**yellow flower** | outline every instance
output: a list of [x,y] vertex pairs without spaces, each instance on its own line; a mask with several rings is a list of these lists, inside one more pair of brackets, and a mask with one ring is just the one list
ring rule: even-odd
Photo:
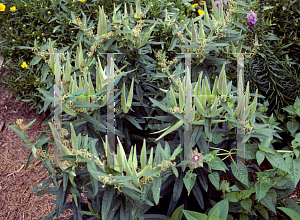
[[199,9],[198,10],[199,15],[203,15],[204,13],[204,11]]
[[34,80],[36,81],[36,82],[40,80],[38,78]]
[[87,0],[80,0],[78,1],[84,2]]
[[17,9],[16,8],[14,5],[13,7],[9,9],[13,12]]
[[22,62],[24,63],[20,66],[23,68],[26,68],[27,66],[26,62]]
[[134,17],[137,18],[137,14],[135,13],[134,12]]
[[200,1],[201,4],[204,4],[205,1]]
[[78,22],[81,23],[81,22],[80,18]]
[[211,10],[213,13],[213,8]]
[[186,6],[189,4],[185,3],[185,7]]
[[5,11],[5,5],[1,3],[0,4],[0,11]]
[[197,7],[199,5],[197,3],[192,5],[193,7]]
[[21,125],[23,121],[23,119],[17,119],[16,124]]
[[153,7],[153,4],[151,4],[151,7]]

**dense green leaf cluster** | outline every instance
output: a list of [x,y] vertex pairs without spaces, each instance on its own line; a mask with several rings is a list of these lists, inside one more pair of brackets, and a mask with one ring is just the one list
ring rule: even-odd
[[[46,219],[57,217],[65,210],[71,208],[75,219],[179,219],[183,216],[187,219],[246,219],[250,216],[257,219],[281,219],[275,216],[277,210],[286,217],[297,218],[300,210],[294,199],[282,200],[293,191],[299,181],[300,149],[299,123],[300,113],[300,99],[297,95],[291,104],[284,109],[291,119],[286,119],[280,114],[266,116],[268,102],[261,104],[256,99],[265,97],[255,93],[249,93],[249,88],[252,84],[247,83],[246,94],[241,88],[242,80],[241,73],[236,87],[226,72],[234,72],[233,64],[238,58],[231,54],[237,51],[249,52],[248,47],[243,46],[246,29],[240,22],[239,14],[246,14],[245,9],[251,4],[238,1],[239,8],[232,17],[237,19],[233,22],[228,21],[221,2],[219,11],[213,1],[201,7],[206,13],[198,18],[189,14],[193,8],[192,2],[165,1],[155,2],[136,0],[134,5],[127,9],[124,4],[112,4],[108,1],[104,3],[105,7],[93,16],[88,10],[77,10],[89,6],[77,1],[76,10],[68,12],[62,8],[61,13],[68,15],[65,19],[73,22],[72,27],[78,31],[76,41],[62,41],[56,33],[62,27],[53,26],[56,38],[49,34],[40,47],[35,38],[34,45],[27,45],[26,49],[34,49],[38,52],[64,52],[61,61],[63,80],[61,84],[65,97],[62,109],[63,142],[55,128],[50,122],[53,117],[54,89],[60,76],[60,66],[53,56],[44,56],[38,53],[28,58],[28,76],[33,69],[37,70],[37,97],[44,101],[39,106],[42,112],[50,109],[51,113],[44,123],[49,123],[55,141],[48,140],[45,130],[34,144],[28,141],[24,131],[35,122],[33,121],[25,127],[19,122],[9,127],[19,135],[23,141],[22,145],[32,150],[28,158],[25,170],[36,155],[44,164],[51,177],[31,190],[43,189],[35,195],[57,194],[56,208]],[[82,101],[80,96],[94,95],[99,96],[106,95],[111,70],[104,68],[109,64],[105,53],[117,53],[112,61],[114,68],[115,134],[118,140],[117,154],[112,155],[116,167],[103,166],[108,159],[106,134],[108,104],[104,98],[88,98]],[[273,146],[280,137],[277,133],[284,129],[290,134],[291,139],[283,149],[277,150]],[[257,53],[272,62],[267,68],[273,70],[275,65],[286,65],[275,61],[275,55],[268,55],[266,46],[263,53]],[[184,138],[186,129],[185,119],[192,124],[190,146],[185,146]],[[195,50],[200,55],[191,55],[191,71],[185,67],[184,53]],[[236,128],[247,130],[241,143],[236,143]],[[244,146],[244,162],[235,159],[240,145]],[[48,143],[54,143],[60,154],[49,155]],[[260,62],[257,56],[252,59],[246,59],[246,64],[258,69],[254,62]],[[156,209],[157,205],[163,205],[167,199],[167,204],[160,214]],[[147,16],[139,18],[133,14],[141,10]],[[245,126],[236,120],[241,115],[245,116]],[[80,193],[85,194],[90,204],[84,202]],[[264,162],[271,164],[272,169],[265,169]],[[71,194],[74,199],[69,203],[65,200]],[[226,180],[229,175],[235,180],[230,182]],[[53,7],[68,3],[61,1]],[[91,33],[95,24],[97,34]],[[231,95],[239,96],[237,107],[235,103],[237,98]],[[187,162],[185,155],[191,150]],[[54,187],[42,189],[52,183]],[[207,13],[210,8],[214,8],[213,13]],[[183,11],[188,14],[183,21]],[[149,168],[153,158],[153,167]],[[23,64],[20,57],[19,65]],[[264,40],[270,39],[270,34]]]

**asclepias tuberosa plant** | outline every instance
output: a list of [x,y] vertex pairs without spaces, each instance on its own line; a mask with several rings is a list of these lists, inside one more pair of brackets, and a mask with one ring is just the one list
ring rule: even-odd
[[[14,128],[20,125],[14,125],[10,127],[19,134],[22,139],[27,144],[21,143],[26,147],[32,149],[27,162],[26,169],[30,163],[33,157],[37,157],[44,163],[51,177],[31,190],[35,191],[54,183],[55,187],[44,189],[35,195],[41,195],[45,193],[50,193],[58,194],[57,205],[55,210],[47,216],[57,216],[66,209],[68,204],[64,204],[68,194],[71,193],[74,199],[72,205],[72,209],[77,212],[81,211],[82,199],[80,193],[84,192],[91,201],[96,200],[96,196],[103,194],[103,190],[99,190],[100,187],[105,189],[103,197],[101,215],[102,219],[111,219],[121,214],[115,211],[121,206],[120,212],[125,211],[125,207],[120,203],[129,204],[126,200],[130,202],[132,211],[130,219],[136,219],[139,215],[143,217],[144,211],[140,205],[146,204],[149,208],[154,205],[153,202],[157,205],[160,199],[160,191],[162,182],[167,179],[171,172],[166,170],[171,167],[176,176],[178,176],[177,168],[173,167],[177,164],[172,162],[175,158],[182,150],[180,144],[170,156],[170,146],[165,142],[165,149],[158,145],[155,152],[155,158],[152,147],[149,159],[147,161],[146,147],[145,140],[142,149],[139,162],[137,158],[136,147],[132,147],[128,159],[118,137],[118,143],[117,154],[114,154],[114,167],[106,165],[105,159],[100,158],[95,147],[97,140],[86,136],[82,138],[80,133],[77,137],[71,122],[71,144],[66,140],[60,141],[59,134],[50,121],[49,123],[53,135],[55,144],[58,148],[61,155],[51,155],[49,151],[47,143],[49,138],[42,134],[34,144],[27,140],[25,134]],[[91,212],[81,212],[87,214],[98,216],[94,210],[99,209],[99,203],[92,204],[89,208]],[[36,121],[32,120],[22,131],[24,131]],[[62,185],[58,186],[58,180],[63,180]],[[107,142],[103,142],[106,147],[106,152],[108,147]],[[110,201],[114,200],[114,203],[106,202],[106,198]],[[65,130],[63,128],[63,136],[67,135]],[[88,186],[87,183],[92,183],[92,187]],[[80,190],[78,189],[85,189],[89,191]],[[148,190],[152,187],[152,191]],[[82,170],[83,166],[86,169]]]

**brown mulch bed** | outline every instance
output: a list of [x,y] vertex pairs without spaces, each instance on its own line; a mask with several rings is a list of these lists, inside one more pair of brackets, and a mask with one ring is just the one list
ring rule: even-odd
[[[0,82],[0,153],[0,213],[0,220],[21,220],[25,219],[38,220],[44,219],[47,215],[55,209],[55,204],[50,201],[52,200],[56,200],[56,195],[47,194],[40,196],[34,196],[39,191],[30,192],[35,186],[41,183],[50,177],[47,170],[42,170],[44,164],[38,158],[34,158],[26,170],[24,168],[31,150],[22,145],[23,141],[16,133],[7,127],[7,126],[15,124],[17,119],[24,119],[23,124],[27,125],[30,122],[36,118],[36,122],[25,131],[28,140],[34,143],[41,133],[38,131],[50,130],[49,125],[45,126],[41,125],[45,118],[42,114],[36,116],[36,111],[32,110],[26,113],[24,102],[19,101],[15,103],[17,95],[10,92],[7,88],[3,91],[1,87],[3,82]],[[60,214],[59,220],[69,219],[74,212],[70,209]],[[69,196],[67,201],[71,202],[73,197]],[[47,137],[53,139],[51,134],[47,133]],[[52,184],[45,188],[53,187],[53,184]],[[5,75],[7,72],[1,74]],[[48,145],[52,148],[51,144]]]
[[[0,220],[19,220],[26,219],[39,220],[43,219],[51,212],[55,209],[55,204],[50,201],[56,199],[56,195],[47,194],[40,196],[34,196],[35,192],[30,192],[34,187],[49,178],[48,170],[42,170],[43,164],[38,158],[34,158],[26,170],[24,168],[31,150],[22,145],[23,140],[14,132],[6,126],[15,124],[17,119],[24,119],[23,124],[27,124],[36,118],[36,122],[25,131],[28,140],[34,143],[40,134],[39,131],[50,130],[49,125],[41,125],[45,118],[42,114],[39,115],[33,110],[26,112],[24,102],[19,101],[15,103],[17,95],[10,92],[7,87],[3,92],[1,88],[2,84],[0,81],[0,153],[0,213]],[[60,214],[59,220],[64,220],[68,219],[72,216],[73,211],[69,209]],[[296,190],[287,198],[295,197],[300,198],[300,184],[298,184]],[[52,134],[47,133],[47,137],[53,139]],[[67,201],[71,202],[73,197],[69,196]],[[5,75],[9,73],[6,72],[0,74]],[[85,201],[87,198],[82,195]],[[54,186],[52,184],[46,188]],[[51,147],[52,143],[48,145]]]

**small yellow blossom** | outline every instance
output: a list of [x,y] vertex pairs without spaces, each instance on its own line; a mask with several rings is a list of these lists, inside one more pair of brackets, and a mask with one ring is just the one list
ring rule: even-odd
[[11,9],[10,7],[10,11],[14,12],[16,9],[16,7],[14,5]]
[[24,63],[20,66],[23,68],[26,68],[27,66],[26,62],[22,62]]
[[213,13],[213,8],[211,10]]
[[192,5],[193,7],[197,7],[199,5],[197,3]]
[[204,11],[199,9],[198,10],[199,15],[203,15],[204,13]]
[[81,23],[81,22],[80,18],[78,22]]
[[185,3],[185,7],[186,6],[189,4]]
[[153,7],[153,4],[151,4],[151,7]]
[[205,1],[200,1],[201,4],[204,4]]
[[137,18],[137,14],[135,13],[134,12],[134,17]]
[[0,4],[0,11],[5,11],[5,5],[1,3]]
[[84,2],[87,0],[80,0],[78,1]]
[[37,77],[35,80],[36,82],[40,80],[38,79]]
[[23,119],[17,119],[16,124],[21,125],[23,121]]

